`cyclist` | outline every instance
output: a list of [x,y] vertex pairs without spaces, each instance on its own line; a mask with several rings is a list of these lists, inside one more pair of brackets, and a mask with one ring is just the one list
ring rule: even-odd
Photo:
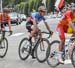
[[42,19],[44,23],[49,32],[49,33],[53,33],[52,32],[49,27],[46,21],[46,18],[44,17],[46,10],[47,9],[43,6],[41,6],[38,8],[38,12],[32,13],[30,17],[28,17],[26,25],[27,30],[30,32],[30,36],[29,39],[30,41],[33,36],[34,38],[35,33],[38,32],[39,29],[38,28],[37,24],[39,24],[39,23]]
[[[65,32],[74,33],[75,33],[75,21],[72,20],[75,20],[75,7],[72,7],[72,9],[65,12],[60,20],[57,25],[57,29],[59,36],[60,40],[59,49],[58,60],[60,63],[64,63],[61,56],[62,55],[63,47],[63,46],[65,42]],[[67,29],[70,27],[70,30]]]
[[0,13],[0,23],[1,31],[3,31],[5,27],[5,26],[7,23],[9,27],[9,31],[12,32],[11,29],[10,16],[8,15],[10,11],[10,9],[6,8],[4,8],[2,13]]

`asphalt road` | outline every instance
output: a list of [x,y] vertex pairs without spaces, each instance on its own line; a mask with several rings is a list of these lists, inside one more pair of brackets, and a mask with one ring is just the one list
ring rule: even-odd
[[[44,63],[39,63],[36,59],[32,59],[31,56],[25,61],[23,61],[19,58],[18,51],[19,44],[22,39],[22,38],[27,37],[28,37],[28,33],[25,27],[25,22],[21,23],[23,24],[17,26],[13,25],[12,27],[13,33],[11,36],[6,36],[8,40],[9,44],[9,46],[7,54],[4,58],[0,58],[0,68],[52,68],[50,67],[49,67],[47,63],[46,62]],[[49,25],[54,32],[54,34],[52,38],[53,39],[59,39],[55,28],[56,28],[56,25],[59,19],[49,19],[47,20]],[[72,68],[74,67],[70,64],[66,64],[64,65],[60,65],[56,68]],[[38,24],[39,28],[43,31],[47,29],[44,27],[44,23],[43,25],[41,21],[39,25]],[[5,28],[8,29],[8,28],[9,27]]]

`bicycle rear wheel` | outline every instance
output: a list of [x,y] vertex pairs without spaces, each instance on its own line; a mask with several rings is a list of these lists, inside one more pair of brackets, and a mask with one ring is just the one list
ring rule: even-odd
[[6,56],[8,48],[8,40],[5,38],[3,38],[0,43],[0,58],[2,58]]
[[[41,63],[45,62],[47,59],[49,57],[50,51],[49,50],[50,50],[49,41],[46,39],[45,38],[42,38],[42,40],[38,42],[37,46],[36,45],[35,54],[36,54],[36,57],[38,61]],[[45,54],[48,52],[48,55]],[[49,52],[48,51],[49,51]]]
[[55,41],[52,41],[50,45],[51,46],[50,50],[51,48],[50,53],[50,54],[47,60],[47,64],[51,67],[57,67],[55,66],[59,65],[57,58],[58,48],[59,50],[58,46],[59,48],[59,41],[57,40],[53,40]]
[[21,60],[25,60],[29,57],[30,51],[30,47],[31,45],[28,39],[29,38],[25,38],[21,40],[18,51],[19,52],[19,56]]
[[71,60],[72,64],[74,68],[75,68],[75,45],[72,51],[71,58]]

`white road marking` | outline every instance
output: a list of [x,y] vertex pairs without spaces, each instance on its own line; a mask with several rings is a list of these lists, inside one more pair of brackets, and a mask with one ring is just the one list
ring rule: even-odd
[[12,35],[11,36],[11,37],[15,36],[19,36],[25,34],[23,33],[17,33]]
[[64,64],[71,64],[71,60],[69,59],[70,60],[66,60],[65,59]]

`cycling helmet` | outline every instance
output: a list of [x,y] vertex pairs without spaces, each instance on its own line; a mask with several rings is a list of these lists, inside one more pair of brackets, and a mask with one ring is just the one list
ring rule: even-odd
[[75,6],[75,3],[71,3],[71,7]]
[[45,6],[40,6],[38,9],[38,11],[46,11],[46,10]]
[[75,3],[71,3],[71,8],[74,12],[75,10]]
[[9,13],[10,11],[10,9],[9,8],[5,8],[4,7],[3,12]]

